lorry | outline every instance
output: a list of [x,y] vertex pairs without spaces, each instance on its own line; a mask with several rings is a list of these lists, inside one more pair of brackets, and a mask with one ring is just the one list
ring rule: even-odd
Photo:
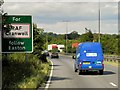
[[74,69],[76,73],[78,70],[79,75],[84,71],[91,71],[95,70],[93,71],[98,71],[100,75],[102,75],[104,70],[104,62],[103,64],[104,58],[101,44],[97,42],[83,42],[85,43],[80,43],[76,49],[76,53],[75,57],[72,57],[75,59],[74,64]]

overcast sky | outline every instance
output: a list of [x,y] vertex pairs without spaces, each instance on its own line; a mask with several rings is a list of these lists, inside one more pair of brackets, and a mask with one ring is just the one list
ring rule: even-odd
[[[99,3],[97,2],[79,2],[76,0],[76,2],[64,2],[64,0],[63,0],[60,2],[56,2],[53,0],[48,0],[50,2],[48,2],[45,0],[44,1],[44,3],[42,0],[38,2],[38,0],[31,0],[28,2],[24,2],[23,0],[19,0],[19,3],[18,0],[11,0],[11,2],[7,0],[5,0],[5,2],[3,6],[4,11],[12,15],[32,15],[33,17],[33,22],[37,24],[39,28],[44,28],[46,32],[62,33],[66,33],[66,26],[68,29],[68,33],[73,32],[71,31],[76,31],[81,34],[85,32],[85,28],[91,29],[92,32],[97,33],[98,33],[98,12],[99,8],[98,7]],[[117,0],[108,0],[108,2],[102,2],[100,3],[101,19],[101,33],[113,34],[117,34],[118,32],[118,4]],[[67,23],[64,21],[68,21]],[[71,0],[66,0],[69,1]],[[97,1],[99,0],[96,0]]]

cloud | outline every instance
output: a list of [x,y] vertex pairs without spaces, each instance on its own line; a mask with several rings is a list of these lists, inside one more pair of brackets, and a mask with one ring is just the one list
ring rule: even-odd
[[[73,0],[75,1],[71,0],[30,0],[28,1],[27,2],[100,2],[98,1],[103,2],[118,2],[120,0],[89,0],[91,1],[87,0],[82,1],[84,0]],[[26,2],[25,0],[5,0],[5,2]]]
[[[98,14],[99,6],[98,8],[99,3],[97,2],[92,3],[92,2],[71,2],[68,3],[67,1],[66,3],[60,2],[61,3],[51,2],[53,3],[49,2],[50,3],[42,2],[38,3],[34,2],[19,2],[21,3],[15,2],[13,3],[7,2],[3,5],[4,9],[9,14],[21,15],[25,14],[29,15],[28,14],[33,16],[33,21],[38,24],[39,27],[42,27],[46,29],[46,31],[51,31],[59,33],[65,33],[65,25],[63,25],[63,21],[67,21],[71,22],[68,24],[72,23],[73,24],[69,25],[69,29],[70,31],[75,30],[79,31],[79,33],[83,33],[84,32],[84,28],[86,27],[90,28],[94,31],[98,31]],[[118,7],[118,3],[114,2],[115,3],[108,2],[100,3],[101,18],[102,22],[101,21],[102,29],[102,33],[117,33],[117,25]]]
[[[38,16],[42,18],[53,19],[51,20],[56,19],[54,20],[59,19],[57,20],[61,19],[65,19],[64,18],[68,19],[72,19],[72,20],[77,18],[78,21],[78,19],[82,20],[86,19],[85,20],[89,19],[93,20],[98,18],[98,3],[82,3],[78,2],[80,3],[5,3],[4,7],[5,11],[9,13],[10,14],[31,14],[35,16]],[[117,15],[117,11],[116,7],[117,7],[116,3],[111,5],[111,3],[105,4],[107,3],[101,3],[101,8],[102,16],[110,16],[111,18],[116,15]]]
[[[69,33],[73,31],[76,31],[80,34],[85,33],[85,28],[91,29],[90,30],[94,33],[98,33],[98,21],[79,21],[77,22],[60,22],[53,24],[38,24],[38,27],[43,28],[45,28],[43,29],[47,32],[52,32],[64,34],[66,33],[66,26],[68,30],[67,34],[68,33]],[[101,30],[100,28],[101,32],[102,33],[104,33],[109,34],[107,33],[112,34],[114,34],[112,33],[117,34],[118,32],[118,28],[117,21],[111,20],[104,20],[102,21],[101,22]]]

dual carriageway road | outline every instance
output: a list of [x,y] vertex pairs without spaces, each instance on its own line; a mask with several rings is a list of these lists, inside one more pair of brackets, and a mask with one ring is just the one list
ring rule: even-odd
[[73,61],[72,57],[64,55],[60,55],[60,58],[59,59],[53,58],[52,60],[49,56],[49,58],[47,58],[53,62],[53,69],[52,74],[51,81],[49,85],[49,88],[47,89],[60,88],[69,88],[69,89],[71,88],[78,89],[78,88],[82,90],[82,88],[87,88],[85,89],[89,88],[87,89],[92,88],[92,89],[101,88],[105,88],[109,90],[115,90],[113,89],[117,90],[118,88],[118,79],[120,75],[118,71],[118,67],[117,66],[113,66],[111,65],[105,64],[104,74],[102,75],[97,74],[97,72],[95,72],[83,73],[82,75],[78,75],[77,71],[75,74],[73,66],[74,64],[74,59]]

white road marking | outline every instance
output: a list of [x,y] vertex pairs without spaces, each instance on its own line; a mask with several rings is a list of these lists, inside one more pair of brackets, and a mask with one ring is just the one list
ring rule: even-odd
[[111,85],[115,87],[117,86],[117,85],[111,82],[110,83]]
[[45,87],[45,90],[47,90],[49,87],[51,80],[53,73],[53,63],[50,59],[50,61],[52,65],[50,74],[49,78]]

